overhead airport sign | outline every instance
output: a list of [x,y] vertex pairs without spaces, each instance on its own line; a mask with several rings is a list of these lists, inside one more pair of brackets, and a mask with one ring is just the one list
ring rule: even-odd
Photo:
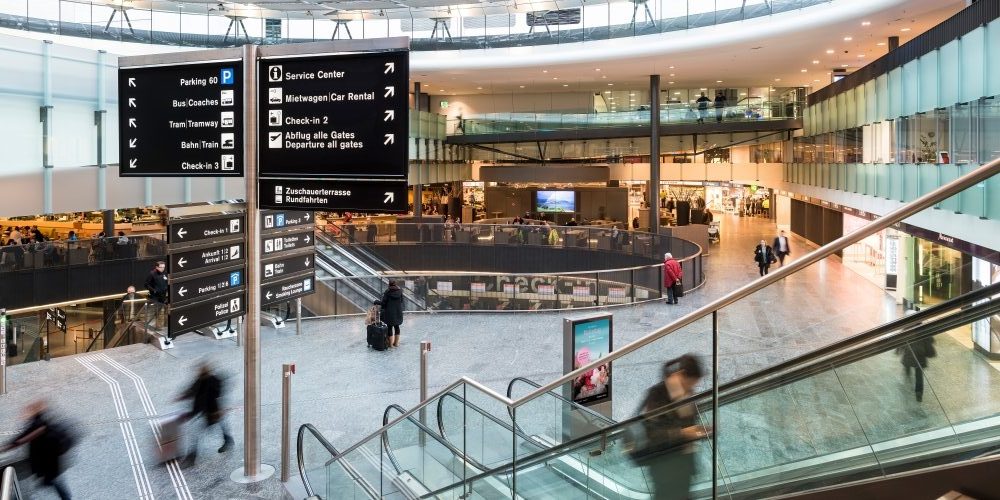
[[243,100],[242,61],[229,61],[142,67],[123,67],[118,71],[120,177],[164,176],[183,177],[239,177],[243,175]]
[[231,236],[240,236],[245,233],[244,214],[233,214],[209,219],[195,219],[187,221],[183,219],[173,219],[168,222],[167,240],[168,244],[180,244],[194,242],[207,239],[222,240]]
[[67,330],[67,316],[65,310],[61,308],[51,308],[46,311],[46,321],[54,323],[58,329],[64,332]]
[[261,208],[278,209],[283,207],[327,211],[356,211],[405,212],[407,208],[407,190],[406,181],[362,181],[307,179],[261,179],[259,183],[259,201]]
[[286,301],[314,293],[315,276],[311,274],[291,279],[268,284],[261,287],[261,301],[262,305],[266,305]]
[[314,270],[314,252],[308,252],[261,263],[262,282],[274,281],[276,279],[283,279],[290,275]]
[[280,230],[302,225],[310,224],[314,224],[314,214],[310,211],[282,210],[278,211],[269,211],[265,210],[261,212],[261,228],[262,232],[266,232]]
[[213,296],[241,289],[245,286],[245,277],[244,268],[240,266],[221,271],[202,275],[198,275],[176,280],[171,279],[170,288],[170,304],[180,304],[193,301],[204,300]]
[[258,63],[259,143],[260,177],[288,177],[386,179],[406,179],[408,163],[408,51],[403,51],[377,52],[263,59]]
[[215,297],[211,299],[178,307],[172,307],[169,316],[168,334],[171,338],[204,327],[216,324],[245,314],[245,294],[243,290],[235,293]]
[[266,257],[270,254],[286,251],[289,251],[313,246],[315,237],[312,229],[305,231],[284,233],[265,236],[262,240],[262,256]]
[[238,241],[217,246],[207,247],[170,254],[170,274],[173,276],[191,274],[197,272],[203,272],[223,266],[239,263],[245,258],[244,242]]

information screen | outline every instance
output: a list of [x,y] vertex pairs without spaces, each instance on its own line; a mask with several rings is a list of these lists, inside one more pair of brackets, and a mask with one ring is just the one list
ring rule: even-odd
[[120,68],[118,75],[120,176],[238,177],[243,175],[243,124],[242,61],[227,61],[138,68]]
[[572,213],[576,211],[575,203],[576,193],[573,191],[536,191],[535,212],[552,213],[563,213],[567,212]]
[[[572,343],[573,365],[574,370],[591,362],[608,356],[612,348],[611,317],[601,317],[588,320],[574,322],[572,329]],[[602,401],[610,397],[611,391],[611,363],[606,363],[597,367],[578,377],[572,383],[572,401],[581,404],[591,404]]]

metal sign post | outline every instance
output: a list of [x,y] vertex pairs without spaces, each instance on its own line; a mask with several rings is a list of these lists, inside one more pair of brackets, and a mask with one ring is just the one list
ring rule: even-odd
[[301,335],[302,315],[302,301],[301,297],[296,298],[296,335]]
[[291,435],[290,420],[291,377],[295,372],[295,364],[282,364],[282,400],[281,463],[280,477],[282,482],[287,482],[289,478],[290,450],[290,433]]
[[6,394],[6,376],[7,354],[7,322],[6,309],[0,309],[0,395]]

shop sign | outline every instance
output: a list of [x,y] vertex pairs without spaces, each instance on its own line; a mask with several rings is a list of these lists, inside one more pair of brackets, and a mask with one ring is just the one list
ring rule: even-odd
[[485,283],[478,282],[474,282],[470,284],[470,288],[471,292],[476,293],[486,293],[486,287]]
[[623,287],[610,287],[608,291],[608,298],[625,298],[626,294],[626,289]]
[[507,294],[514,294],[516,290],[515,285],[516,284],[510,283],[504,283],[503,286],[503,292]]
[[537,293],[543,295],[554,295],[555,291],[554,285],[550,284],[538,284],[537,287]]
[[435,289],[439,291],[453,291],[453,283],[450,281],[437,281]]
[[573,297],[590,297],[590,291],[589,287],[585,286],[573,286]]

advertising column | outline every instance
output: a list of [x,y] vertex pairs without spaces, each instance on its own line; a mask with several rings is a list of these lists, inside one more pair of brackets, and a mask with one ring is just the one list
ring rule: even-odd
[[[613,340],[612,315],[601,315],[580,319],[563,319],[564,341],[563,354],[564,374],[571,372],[594,361],[607,357],[613,349]],[[566,397],[575,403],[610,418],[612,414],[612,363],[604,363],[575,378],[567,389]],[[563,434],[566,439],[571,439],[596,430],[593,424],[593,419],[584,414],[584,410],[567,407],[563,413]]]

